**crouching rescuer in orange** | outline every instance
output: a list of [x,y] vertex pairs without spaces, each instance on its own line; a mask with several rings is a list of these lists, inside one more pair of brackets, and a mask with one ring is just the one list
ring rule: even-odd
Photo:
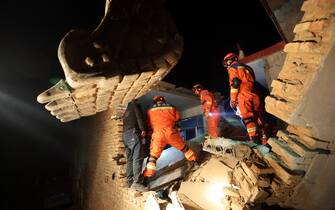
[[183,140],[175,126],[176,122],[180,121],[180,116],[178,112],[175,107],[167,103],[163,96],[155,96],[153,99],[154,104],[148,111],[147,116],[149,125],[153,131],[151,139],[150,150],[150,156],[147,163],[146,168],[144,171],[144,177],[151,177],[155,174],[156,170],[156,162],[159,157],[167,144],[172,146],[183,152],[187,160],[192,161],[196,161],[197,157],[195,152],[190,148],[186,144],[184,140]]

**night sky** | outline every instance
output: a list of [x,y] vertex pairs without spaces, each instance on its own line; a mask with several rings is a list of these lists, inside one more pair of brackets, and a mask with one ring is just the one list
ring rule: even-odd
[[[58,44],[64,35],[72,28],[80,28],[92,30],[99,24],[104,12],[104,1],[89,0],[85,1],[73,0],[66,0],[48,1],[44,0],[26,1],[16,1],[2,0],[0,11],[0,48],[1,52],[0,61],[0,120],[1,141],[0,146],[1,173],[2,177],[0,187],[3,202],[0,202],[0,209],[42,209],[43,182],[54,175],[65,175],[71,165],[72,156],[77,146],[86,134],[87,119],[64,124],[53,117],[35,100],[38,94],[51,86],[49,79],[56,77],[64,77],[57,55]],[[258,0],[209,1],[167,0],[166,5],[173,17],[177,22],[177,26],[185,42],[184,54],[177,65],[164,80],[189,88],[195,83],[200,82],[210,89],[228,93],[227,73],[221,66],[222,57],[229,51],[236,51],[236,42],[239,42],[246,55],[253,53],[280,41],[280,38]]]
[[192,1],[168,0],[167,5],[168,9],[176,21],[179,31],[184,38],[184,53],[179,63],[165,79],[165,80],[180,86],[191,88],[194,83],[201,83],[210,90],[215,90],[227,95],[229,91],[227,70],[222,67],[222,59],[227,53],[231,52],[238,53],[236,43],[239,43],[246,56],[282,41],[272,22],[259,0],[237,1],[205,1]]

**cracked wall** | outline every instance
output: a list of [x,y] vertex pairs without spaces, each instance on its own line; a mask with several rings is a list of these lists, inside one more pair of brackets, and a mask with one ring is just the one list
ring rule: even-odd
[[145,195],[143,195],[127,187],[126,178],[125,179],[126,163],[124,145],[122,139],[122,121],[114,117],[118,114],[112,111],[107,111],[97,115],[92,120],[90,131],[91,134],[88,138],[88,142],[85,147],[84,154],[86,161],[79,167],[83,168],[83,188],[81,189],[83,193],[82,204],[82,209],[97,210],[130,210],[143,209],[144,203],[146,199]]

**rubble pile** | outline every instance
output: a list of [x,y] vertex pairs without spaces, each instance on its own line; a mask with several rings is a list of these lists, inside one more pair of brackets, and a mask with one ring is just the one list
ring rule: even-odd
[[[290,166],[303,165],[304,161],[296,157],[293,151],[282,138],[290,138],[283,131],[279,131],[278,138],[272,138],[268,141],[271,146],[258,145],[248,142],[235,141],[230,139],[220,138],[207,140],[204,144],[204,150],[214,155],[212,156],[231,168],[231,181],[228,187],[223,188],[224,196],[222,200],[226,209],[255,209],[258,203],[262,203],[266,202],[269,206],[277,204],[285,205],[285,201],[292,195],[294,186],[300,181],[305,171],[297,170],[298,169]],[[299,153],[303,152],[301,148]],[[287,165],[288,162],[292,164]],[[311,149],[309,152],[312,153]]]

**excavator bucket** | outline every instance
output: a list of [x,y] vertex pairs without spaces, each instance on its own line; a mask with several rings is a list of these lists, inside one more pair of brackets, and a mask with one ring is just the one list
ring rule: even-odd
[[85,116],[93,115],[109,108],[115,108],[119,105],[125,105],[132,100],[145,94],[162,79],[176,64],[181,56],[183,47],[183,39],[178,33],[173,21],[164,9],[160,0],[107,0],[104,17],[98,27],[91,33],[81,30],[72,30],[66,34],[60,43],[58,50],[58,57],[65,74],[65,79],[38,95],[37,99],[38,103],[46,103],[45,108],[64,123]]

